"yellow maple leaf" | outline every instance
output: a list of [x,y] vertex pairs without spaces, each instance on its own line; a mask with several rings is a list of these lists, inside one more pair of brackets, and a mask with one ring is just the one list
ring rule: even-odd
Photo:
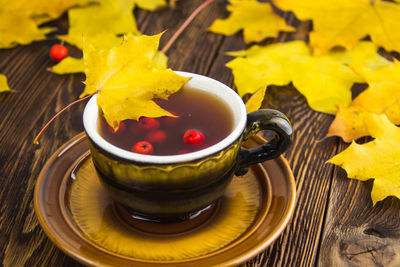
[[[67,57],[49,69],[52,72],[58,74],[69,74],[76,73],[85,72],[85,67],[83,58],[77,58]],[[122,37],[119,37],[112,34],[105,33],[85,38],[86,42],[90,44],[96,49],[109,49],[120,44],[123,40]],[[162,52],[157,52],[154,57],[153,60],[154,63],[161,68],[167,68],[167,62],[168,58]]]
[[261,107],[266,91],[266,87],[263,87],[255,92],[247,101],[246,104],[246,108],[248,114],[257,110]]
[[252,94],[264,86],[273,85],[283,86],[292,82],[296,89],[302,93],[306,98],[308,103],[312,109],[322,112],[334,114],[339,106],[347,106],[351,101],[351,87],[356,82],[363,82],[362,77],[356,74],[348,65],[353,65],[362,66],[370,68],[375,68],[391,62],[376,54],[376,47],[372,44],[362,44],[349,51],[336,52],[322,56],[312,56],[310,48],[303,41],[294,41],[286,43],[278,43],[266,46],[252,46],[249,50],[232,52],[227,54],[238,57],[227,63],[227,66],[232,69],[234,79],[239,95],[243,96],[248,93]]
[[24,14],[4,13],[0,13],[0,48],[11,48],[17,46],[18,44],[25,45],[30,43],[34,41],[42,40],[46,38],[46,34],[53,30],[50,28],[45,28],[39,29],[36,23],[28,16]]
[[389,51],[400,51],[400,19],[400,7],[398,3],[381,0],[354,0],[352,1],[342,0],[320,1],[312,0],[273,0],[274,4],[286,11],[293,11],[298,18],[302,20],[307,20],[311,19],[313,23],[313,30],[310,34],[310,45],[315,48],[315,54],[321,54],[326,53],[332,48],[336,46],[341,46],[350,49],[356,45],[359,40],[369,35],[375,44],[383,47]]
[[395,60],[394,64],[389,65],[376,70],[365,69],[361,68],[355,70],[365,79],[369,86],[366,90],[359,94],[353,101],[351,105],[353,107],[359,107],[361,110],[376,114],[385,113],[394,124],[400,124],[400,116],[392,116],[393,114],[397,115],[395,110],[398,110],[398,104],[400,100],[400,62]]
[[150,11],[153,11],[160,7],[163,7],[167,5],[166,0],[134,0],[135,3],[139,8]]
[[91,42],[94,46],[105,48],[111,47],[122,40],[116,35],[127,33],[139,34],[133,14],[134,4],[134,0],[98,0],[99,3],[79,8],[73,8],[68,11],[69,26],[68,34],[60,36],[61,39],[82,49],[83,45],[83,37]]
[[364,136],[368,136],[368,132],[364,125],[362,117],[364,113],[360,112],[359,108],[354,108],[350,106],[345,108],[339,106],[338,112],[337,112],[334,120],[331,124],[327,133],[327,137],[334,136],[339,136],[346,142],[350,142]]
[[79,5],[86,4],[89,0],[54,0],[50,1],[36,0],[16,0],[12,1],[4,0],[0,0],[1,10],[5,12],[21,13],[25,13],[33,17],[45,15],[50,18],[53,19],[57,18],[65,12],[68,8]]
[[151,117],[174,116],[160,107],[151,99],[158,98],[167,99],[169,95],[178,91],[189,78],[179,76],[170,69],[165,69],[165,57],[160,56],[158,50],[159,41],[161,34],[153,36],[135,36],[131,35],[126,37],[122,44],[114,48],[101,50],[96,48],[89,44],[85,44],[83,51],[84,55],[86,78],[85,82],[86,86],[82,96],[98,92],[98,104],[101,109],[108,124],[117,129],[120,121],[127,119],[133,119],[137,120],[142,116]]
[[83,58],[80,58],[66,57],[51,68],[50,69],[51,72],[58,74],[63,74],[80,73],[84,73],[85,69],[84,61]]
[[100,49],[102,48],[105,49],[110,48],[119,44],[122,42],[122,37],[110,32],[100,32],[92,35],[90,34],[85,35],[83,34],[77,34],[77,33],[59,36],[57,37],[60,39],[70,44],[74,45],[81,50],[83,49],[83,39],[87,40],[89,42]]
[[9,87],[8,85],[6,76],[4,74],[0,74],[0,93],[3,92],[10,92],[12,91]]
[[359,113],[366,112],[377,114],[385,114],[392,123],[396,124],[400,124],[400,62],[396,61],[393,64],[374,70],[363,68],[358,68],[357,72],[365,79],[369,86],[366,90],[359,94],[348,107],[344,107],[339,110],[329,129],[327,136],[340,136],[346,143],[357,139],[365,135],[365,127],[359,121]]
[[389,196],[394,196],[400,199],[400,181],[399,177],[400,173],[400,129],[391,123],[385,115],[363,114],[362,119],[366,129],[369,135],[375,138],[373,141],[361,145],[354,142],[345,150],[328,161],[345,169],[349,178],[357,179],[363,181],[374,179],[371,195],[374,206],[377,201],[382,200]]
[[41,0],[34,0],[30,1],[26,0],[18,0],[12,1],[0,0],[0,48],[10,48],[20,44],[24,45],[36,41],[46,39],[45,35],[53,30],[52,28],[48,27],[39,28],[40,24],[58,17],[69,8],[76,5],[85,3],[85,1],[65,0],[57,0],[48,2]]
[[230,16],[226,19],[216,19],[209,28],[210,31],[215,33],[227,35],[232,35],[243,29],[244,39],[246,43],[255,42],[259,42],[269,37],[275,38],[281,30],[290,32],[295,30],[293,27],[286,24],[284,19],[275,14],[269,2],[263,3],[253,0],[230,0],[231,5],[227,6],[228,11],[231,12]]
[[[349,66],[353,69],[368,70],[376,70],[382,68],[380,67],[389,66],[393,64],[393,62],[381,56],[377,53],[378,49],[376,45],[369,41],[361,41],[350,50],[345,51],[342,49],[337,48],[330,51],[328,55],[330,57],[332,57]],[[361,71],[355,71],[358,73]]]

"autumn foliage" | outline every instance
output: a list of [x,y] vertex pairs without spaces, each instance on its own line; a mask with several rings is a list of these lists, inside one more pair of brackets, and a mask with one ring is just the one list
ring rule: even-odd
[[[342,0],[324,1],[306,0],[302,1],[292,0],[272,0],[273,5],[283,11],[292,11],[299,20],[311,20],[313,27],[309,34],[310,42],[296,41],[261,46],[256,44],[243,51],[228,52],[228,55],[236,57],[226,64],[232,70],[236,87],[241,96],[250,95],[247,105],[250,111],[257,109],[261,104],[269,85],[285,86],[291,84],[304,95],[310,107],[317,111],[337,115],[326,136],[340,136],[345,142],[353,142],[347,149],[329,161],[342,167],[347,171],[349,177],[361,180],[375,179],[372,196],[373,204],[389,196],[400,197],[399,173],[398,164],[400,151],[399,142],[400,131],[396,124],[400,124],[400,63],[383,57],[378,52],[379,48],[386,50],[386,55],[392,51],[400,51],[400,6],[397,1],[369,0],[346,1]],[[228,7],[230,17],[215,21],[209,29],[213,32],[230,35],[242,29],[246,43],[261,41],[268,37],[277,39],[279,32],[293,30],[282,25],[282,20],[268,2],[264,3],[253,0],[231,1]],[[351,88],[356,83],[368,83],[368,88],[352,101],[351,97]],[[372,136],[376,140],[363,144],[358,144],[353,141],[363,136]],[[262,29],[269,29],[274,25],[274,30],[268,32],[258,29],[266,24],[270,25]],[[259,10],[263,10],[264,16],[257,15]],[[360,41],[368,36],[370,41]]]

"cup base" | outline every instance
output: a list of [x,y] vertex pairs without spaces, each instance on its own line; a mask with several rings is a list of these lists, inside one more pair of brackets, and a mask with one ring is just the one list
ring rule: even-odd
[[218,199],[205,207],[193,212],[175,215],[171,215],[167,217],[163,217],[145,214],[135,211],[114,201],[114,205],[113,206],[115,215],[126,224],[136,229],[147,233],[156,234],[175,234],[184,233],[197,228],[213,218],[220,206],[220,201]]

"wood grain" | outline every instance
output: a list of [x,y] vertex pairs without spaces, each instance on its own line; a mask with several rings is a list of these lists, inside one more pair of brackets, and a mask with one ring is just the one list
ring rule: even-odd
[[325,137],[327,127],[332,120],[331,116],[316,112],[310,110],[302,96],[291,87],[269,87],[264,107],[278,109],[285,113],[293,123],[294,133],[293,145],[285,155],[291,166],[296,179],[297,203],[292,220],[279,239],[265,253],[258,256],[249,266],[313,266],[317,259],[318,247],[321,232],[323,227],[327,201],[330,189],[333,166],[325,164],[326,160],[335,154],[337,141],[333,139],[321,141]]
[[[175,70],[181,70],[206,75],[213,62],[224,37],[220,35],[216,35],[207,31],[208,26],[223,12],[225,7],[220,1],[212,4],[208,7],[207,12],[201,12],[192,22],[178,39],[167,53],[169,59],[168,66]],[[172,11],[166,10],[159,13],[157,12],[148,14],[139,29],[146,34],[156,34],[166,30],[161,41],[160,47],[163,47],[166,42],[192,12],[202,1],[182,1],[179,5],[180,8],[173,9]]]
[[[399,218],[400,210],[400,201],[391,196],[373,206],[370,194],[372,188],[373,180],[363,182],[346,178],[346,172],[339,168],[335,168],[327,215],[321,247],[319,262],[320,266],[400,266],[400,222]],[[348,146],[341,141],[339,148],[340,151]]]

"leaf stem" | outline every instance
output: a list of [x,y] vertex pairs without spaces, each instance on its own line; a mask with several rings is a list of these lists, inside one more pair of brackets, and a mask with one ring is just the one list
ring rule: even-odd
[[46,124],[41,130],[37,136],[35,138],[33,142],[35,144],[39,144],[38,140],[47,127],[51,124],[54,119],[55,119],[65,111],[73,105],[83,101],[91,97],[96,94],[97,94],[97,91],[89,95],[75,101],[69,104],[61,110],[49,120]]
[[162,48],[161,52],[166,53],[168,50],[180,35],[186,28],[191,22],[198,14],[200,12],[207,6],[215,0],[206,0],[192,12],[192,13],[178,29],[174,34],[169,40],[166,45]]

